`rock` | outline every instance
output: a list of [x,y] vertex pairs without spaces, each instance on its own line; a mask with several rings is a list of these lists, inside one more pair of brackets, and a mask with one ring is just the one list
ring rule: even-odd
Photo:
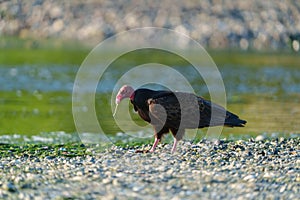
[[[286,138],[283,143],[275,139],[257,141],[227,141],[217,146],[226,145],[228,148],[212,148],[215,144],[209,141],[202,141],[196,144],[198,148],[192,148],[189,142],[182,141],[178,149],[181,153],[174,155],[169,154],[165,146],[160,145],[155,153],[149,154],[130,153],[125,149],[113,147],[92,156],[80,156],[72,158],[61,156],[55,157],[51,160],[41,157],[39,162],[33,162],[37,158],[30,159],[23,156],[19,158],[11,157],[0,157],[0,165],[6,166],[0,169],[0,199],[73,199],[95,199],[99,198],[120,199],[192,199],[262,199],[267,196],[273,199],[281,198],[286,199],[296,199],[299,192],[298,185],[300,181],[297,176],[297,154],[290,154],[299,151],[300,138]],[[280,156],[275,155],[271,152],[276,148],[280,148]],[[252,152],[253,156],[247,156],[246,151]],[[123,153],[116,152],[116,148]],[[2,180],[14,180],[5,182]]]
[[54,6],[50,9],[49,14],[52,19],[53,19],[57,18],[62,17],[63,11],[62,13],[62,8],[58,6]]
[[102,182],[104,184],[108,184],[112,183],[112,180],[107,178],[105,179],[103,179]]
[[3,189],[4,189],[10,192],[16,192],[17,190],[16,186],[13,184],[13,183],[9,182],[3,185]]
[[279,192],[282,193],[286,190],[286,185],[284,185],[280,188]]
[[256,178],[256,177],[252,175],[248,175],[244,177],[243,180],[250,182],[254,182]]
[[57,33],[61,31],[64,27],[64,23],[63,20],[59,19],[58,19],[54,21],[52,25],[51,30],[53,33]]
[[138,192],[144,189],[144,187],[142,186],[135,186],[131,189],[133,190],[131,191]]
[[[177,2],[163,1],[159,1],[151,2],[151,6],[147,3],[143,4],[133,1],[124,2],[120,1],[112,3],[109,1],[92,1],[86,2],[76,1],[72,2],[56,1],[28,0],[22,2],[14,1],[1,1],[0,6],[1,15],[0,30],[0,35],[12,35],[19,36],[23,38],[37,37],[41,38],[57,37],[65,39],[79,39],[86,43],[93,44],[121,32],[131,28],[148,27],[155,27],[171,29],[183,34],[187,35],[206,47],[215,48],[239,48],[243,50],[253,49],[258,50],[279,50],[288,48],[296,52],[300,52],[300,27],[297,22],[300,11],[299,6],[292,1],[287,2],[283,4],[280,0],[275,0],[270,4],[260,4],[257,0],[253,3],[233,3],[233,1],[227,1],[221,5],[214,2],[205,0],[200,2],[194,1]],[[185,41],[174,41],[179,45],[186,46]]]
[[266,138],[262,135],[258,135],[255,139],[255,141],[262,141]]

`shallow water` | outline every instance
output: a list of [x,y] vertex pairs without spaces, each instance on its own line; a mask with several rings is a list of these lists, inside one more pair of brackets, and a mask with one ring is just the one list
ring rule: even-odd
[[[32,135],[44,132],[63,131],[70,133],[76,132],[72,114],[72,92],[74,80],[79,66],[65,65],[46,65],[42,66],[28,65],[20,65],[18,66],[0,66],[0,134],[4,135],[11,134]],[[300,129],[299,121],[300,117],[300,69],[293,67],[269,66],[254,67],[230,65],[218,66],[225,85],[227,100],[227,108],[248,121],[246,128],[223,128],[223,137],[235,135],[238,136],[264,134],[298,134]],[[110,100],[113,87],[112,84],[116,82],[123,70],[117,69],[109,72],[103,79],[103,84],[97,88],[96,100],[97,116],[105,133],[114,134],[121,131],[115,123],[111,115]],[[194,87],[197,94],[206,97],[210,97],[203,80],[196,77],[184,66],[175,66],[182,70],[186,70],[190,82]],[[144,131],[146,135],[152,132],[147,128],[139,127],[139,131],[133,128],[132,132]],[[136,114],[132,112],[132,117],[137,124],[144,125]],[[159,74],[151,73],[146,73],[150,80],[152,75],[154,80],[158,78]],[[206,129],[198,131],[203,134]],[[118,113],[119,117],[123,114]]]
[[[227,95],[229,98],[235,94],[252,94],[250,95],[259,94],[266,94],[270,96],[275,96],[279,99],[288,95],[300,94],[300,69],[293,67],[268,66],[258,67],[254,67],[227,65],[218,68],[222,76],[224,82]],[[0,65],[0,91],[14,91],[18,90],[31,92],[37,90],[45,92],[54,91],[72,92],[74,80],[79,66],[56,65],[40,66],[25,65],[10,67]],[[111,83],[113,83],[119,74],[117,70],[110,74],[108,74],[108,83],[102,87],[98,92],[112,92],[109,89]],[[199,77],[194,77],[193,74],[188,74],[188,67],[186,71],[189,77],[189,81],[197,87],[196,81],[199,81]],[[143,72],[153,78],[159,74]],[[204,90],[205,86],[200,82],[199,88]],[[186,67],[176,66],[178,68],[184,68]],[[206,91],[201,91],[205,93]]]

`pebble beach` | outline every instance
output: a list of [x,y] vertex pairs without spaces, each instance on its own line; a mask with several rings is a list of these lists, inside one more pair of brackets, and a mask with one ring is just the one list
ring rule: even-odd
[[22,147],[12,146],[6,151],[3,143],[0,147],[2,152],[0,162],[0,199],[7,199],[147,199],[262,199],[298,199],[300,195],[300,138],[262,139],[256,139],[231,141],[221,140],[214,141],[204,140],[194,144],[187,141],[181,141],[175,154],[170,154],[171,144],[160,144],[155,153],[134,153],[138,149],[148,149],[150,145],[135,147],[123,147],[113,146],[107,149],[98,151],[96,146],[77,146],[83,151],[82,155],[68,156],[71,150],[62,146],[57,150],[61,152],[58,156],[53,156],[53,149],[45,144],[41,145],[39,150],[31,151],[25,147],[20,151],[15,150]]
[[138,1],[130,0],[124,1],[90,0],[58,1],[28,0],[24,1],[12,0],[10,1],[0,1],[0,35],[11,35],[23,38],[57,38],[73,40],[78,40],[86,44],[93,46],[105,39],[126,30],[144,27],[157,27],[170,29],[184,34],[199,42],[202,46],[214,49],[235,48],[245,50],[251,49],[258,50],[274,50],[293,49],[299,52],[300,30],[300,25],[299,21],[300,11],[300,5],[299,1],[291,1],[269,0],[262,1],[258,0],[240,1],[236,0],[218,1],[200,0],[202,1],[172,1],[168,0],[162,1]]
[[[300,1],[260,0],[239,1],[235,0],[214,1],[208,0],[195,1],[151,0],[140,1],[130,0],[123,1],[93,0],[25,0],[0,0],[0,47],[5,53],[0,58],[22,62],[22,55],[28,56],[30,62],[10,66],[2,63],[1,115],[0,156],[0,199],[40,200],[49,199],[63,200],[67,199],[144,200],[234,199],[241,200],[247,199],[290,200],[300,199],[300,137],[297,119],[299,115],[299,84],[297,56],[300,49]],[[259,52],[257,56],[242,55],[237,61],[222,55],[220,61],[224,66],[223,73],[225,82],[229,80],[227,90],[233,107],[248,119],[247,115],[251,113],[249,126],[244,127],[248,134],[238,133],[238,136],[212,140],[200,138],[192,142],[187,139],[179,142],[176,153],[171,154],[172,142],[165,140],[159,145],[154,153],[145,153],[151,146],[152,142],[135,141],[136,137],[128,137],[123,133],[117,133],[106,138],[111,143],[105,148],[99,144],[83,144],[74,128],[66,119],[71,119],[71,92],[77,67],[60,65],[55,62],[42,66],[31,65],[39,58],[43,61],[53,55],[46,50],[53,47],[59,49],[69,42],[76,46],[77,42],[83,46],[93,47],[102,41],[124,31],[142,27],[158,27],[176,31],[193,39],[209,50],[236,50],[240,52]],[[260,52],[283,52],[287,55],[275,54],[271,57],[260,57]],[[6,131],[10,126],[17,126],[22,123],[26,129]],[[65,56],[63,51],[53,52],[60,58]],[[253,62],[256,68],[241,68]],[[95,135],[84,135],[84,137],[96,141]],[[286,64],[281,66],[279,60],[286,60]],[[181,41],[174,41],[174,46],[178,45]],[[182,48],[188,48],[188,44],[182,44]],[[41,129],[37,135],[32,131]],[[26,53],[27,49],[38,50]],[[54,125],[59,126],[57,133]],[[246,60],[245,64],[239,62]],[[52,44],[46,47],[42,45]]]

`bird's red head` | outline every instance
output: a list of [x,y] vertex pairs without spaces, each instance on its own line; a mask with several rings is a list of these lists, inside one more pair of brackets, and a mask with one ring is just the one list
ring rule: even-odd
[[118,104],[125,98],[132,98],[133,94],[134,94],[134,90],[131,86],[125,85],[123,86],[122,86],[117,94],[116,99],[116,104]]

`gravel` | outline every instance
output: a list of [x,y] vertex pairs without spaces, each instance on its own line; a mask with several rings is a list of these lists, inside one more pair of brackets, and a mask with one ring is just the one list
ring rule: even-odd
[[203,46],[217,49],[222,48],[239,48],[244,50],[251,49],[262,50],[266,49],[277,50],[292,48],[299,52],[300,30],[300,25],[299,21],[300,11],[300,5],[299,1],[264,0],[265,1],[257,0],[241,1],[237,0],[217,1],[204,0],[198,1],[177,1],[169,0],[161,1],[153,0],[137,1],[129,0],[125,1],[91,0],[75,0],[71,1],[65,0],[54,0],[50,1],[40,0],[31,0],[21,1],[17,0],[5,1],[0,1],[0,35],[14,35],[24,38],[53,38],[57,37],[67,39],[77,39],[94,45],[103,40],[116,34],[129,29],[143,27],[161,27],[171,29],[186,34],[202,44]]
[[[130,147],[126,148],[114,146],[104,150],[97,150],[95,145],[86,146],[85,154],[78,156],[67,156],[63,154],[59,156],[48,156],[43,154],[29,153],[14,153],[13,147],[10,148],[10,153],[3,156],[4,148],[0,147],[2,151],[0,163],[0,199],[6,198],[11,199],[106,199],[234,199],[299,199],[300,193],[300,138],[281,138],[258,140],[253,139],[233,141],[219,140],[214,142],[206,140],[193,144],[187,141],[181,141],[175,154],[170,154],[171,144],[160,144],[155,153],[135,153],[136,147]],[[138,149],[150,148],[150,145],[143,145]],[[60,151],[68,151],[68,147],[61,147]],[[52,148],[45,148],[47,153]]]

